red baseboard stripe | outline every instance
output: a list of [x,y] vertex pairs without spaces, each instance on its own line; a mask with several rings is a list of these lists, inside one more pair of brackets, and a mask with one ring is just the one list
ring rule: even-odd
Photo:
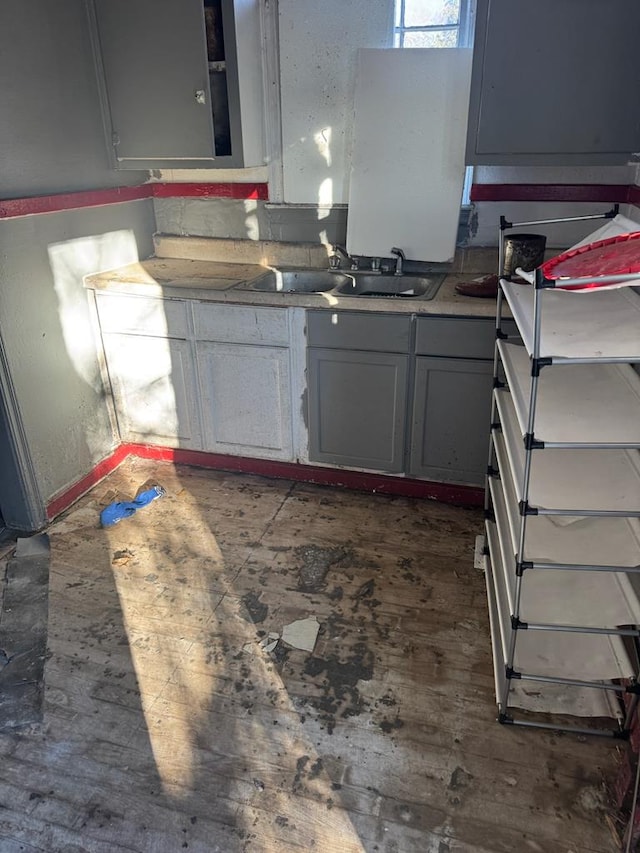
[[611,204],[616,203],[637,203],[631,201],[629,197],[633,186],[622,184],[607,185],[603,184],[489,184],[472,184],[470,196],[472,202],[488,201],[493,202],[571,202],[578,203],[582,202]]
[[318,467],[294,463],[223,455],[204,452],[144,445],[129,445],[131,456],[219,470],[252,474],[268,477],[288,479],[322,485],[341,486],[347,488],[384,494],[391,494],[432,499],[454,504],[479,506],[483,504],[484,494],[482,490],[474,487],[453,485],[348,470]]
[[132,187],[125,187],[24,198],[0,200],[0,219],[37,214],[51,213],[83,208],[108,205],[156,197],[161,198],[182,197],[268,200],[268,185],[264,183],[167,183],[161,182]]
[[430,482],[406,478],[268,460],[257,459],[139,444],[122,444],[107,458],[103,460],[87,475],[52,500],[47,507],[47,515],[50,520],[63,511],[115,469],[129,456],[217,470],[291,480],[318,485],[325,485],[375,493],[435,500],[454,505],[465,506],[483,506],[484,491],[474,487]]
[[49,502],[46,509],[47,516],[49,521],[61,513],[114,470],[131,454],[127,445],[120,445],[107,457],[101,461],[85,476],[68,488],[60,493]]

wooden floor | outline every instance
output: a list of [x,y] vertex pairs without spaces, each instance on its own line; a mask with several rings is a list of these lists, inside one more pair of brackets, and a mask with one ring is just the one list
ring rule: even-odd
[[[274,480],[135,461],[124,465],[52,526],[49,631],[44,725],[0,736],[0,853],[63,853],[287,851],[412,853],[489,852],[575,853],[616,850],[605,817],[607,790],[619,761],[614,742],[502,727],[496,721],[483,576],[473,568],[474,537],[481,531],[481,513],[418,500],[367,495]],[[110,501],[130,497],[150,477],[164,485],[168,494],[108,531],[97,527],[99,510]],[[313,654],[279,644],[270,652],[263,647],[290,622],[315,615],[321,627]]]

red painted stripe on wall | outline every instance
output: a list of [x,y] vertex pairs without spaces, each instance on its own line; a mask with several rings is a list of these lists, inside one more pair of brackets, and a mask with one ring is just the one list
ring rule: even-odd
[[35,214],[40,214],[120,203],[149,198],[150,192],[147,185],[134,187],[125,187],[69,193],[18,199],[0,200],[0,218],[10,218]]
[[636,185],[632,185],[628,187],[629,191],[628,203],[640,207],[640,186]]
[[607,203],[628,203],[632,186],[622,184],[618,185],[594,184],[588,185],[566,184],[472,184],[470,196],[472,202],[488,201],[493,202],[584,202]]
[[161,198],[180,197],[247,199],[268,200],[268,185],[264,183],[156,183],[130,187],[123,187],[16,199],[0,200],[0,218],[9,218],[114,204],[156,197]]
[[[160,182],[132,187],[124,187],[14,199],[0,200],[0,219],[114,204],[150,198],[217,198],[259,200],[268,200],[268,183],[174,183]],[[587,185],[569,184],[473,184],[471,191],[471,201],[506,202],[566,202],[627,203],[640,206],[640,187],[636,185],[598,184]]]
[[153,197],[164,198],[170,197],[221,198],[268,200],[268,185],[264,183],[157,183],[151,184]]
[[294,463],[238,457],[182,449],[136,444],[121,444],[110,456],[103,460],[87,475],[50,501],[47,507],[47,516],[50,520],[65,510],[90,489],[115,469],[129,456],[217,470],[276,478],[389,495],[395,495],[435,500],[459,506],[482,506],[484,501],[483,489],[467,486],[439,483],[361,472],[318,467]]

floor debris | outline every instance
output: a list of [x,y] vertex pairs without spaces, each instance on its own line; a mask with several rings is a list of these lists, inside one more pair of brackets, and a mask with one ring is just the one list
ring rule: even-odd
[[165,489],[161,486],[156,484],[147,489],[138,492],[135,498],[131,501],[123,501],[111,503],[100,512],[100,522],[103,527],[108,527],[112,526],[136,513],[138,509],[142,508],[165,494]]
[[311,652],[314,650],[320,626],[319,623],[315,617],[307,617],[309,618],[295,621],[284,626],[282,634],[282,640],[289,645],[295,648]]

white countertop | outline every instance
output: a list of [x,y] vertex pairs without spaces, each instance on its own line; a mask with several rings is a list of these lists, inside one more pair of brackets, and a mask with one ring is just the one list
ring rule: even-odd
[[110,271],[87,276],[84,285],[90,289],[105,290],[137,296],[153,296],[170,299],[191,299],[201,301],[282,307],[325,308],[347,310],[463,316],[495,317],[496,302],[492,299],[467,297],[456,294],[454,288],[457,281],[471,281],[482,277],[477,275],[448,274],[433,300],[405,298],[399,299],[339,296],[332,293],[312,293],[264,292],[234,289],[236,284],[252,280],[266,272],[268,267],[252,264],[166,258],[151,258]]

